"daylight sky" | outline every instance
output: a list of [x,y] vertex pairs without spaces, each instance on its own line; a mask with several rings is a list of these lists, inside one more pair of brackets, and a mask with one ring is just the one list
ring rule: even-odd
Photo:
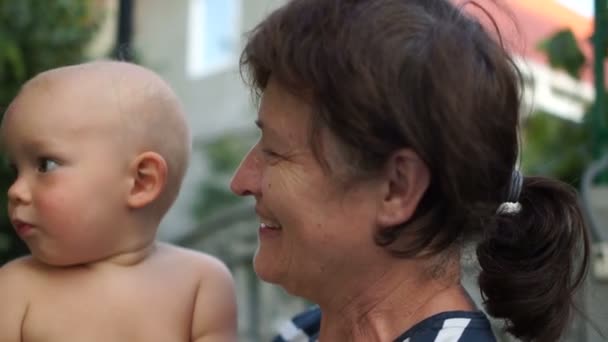
[[[557,0],[557,1],[574,10],[586,16],[592,16],[593,14],[594,4],[594,0]],[[531,0],[529,1],[533,1],[535,0]]]

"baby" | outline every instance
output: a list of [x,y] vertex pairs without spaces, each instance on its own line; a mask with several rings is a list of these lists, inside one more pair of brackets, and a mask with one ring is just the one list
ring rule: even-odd
[[15,172],[15,178],[8,192],[8,212],[14,228],[30,249],[31,256],[15,260],[0,268],[0,342],[135,342],[236,341],[236,305],[232,278],[226,267],[214,257],[154,241],[159,223],[176,198],[189,160],[190,136],[181,106],[169,86],[150,70],[128,63],[104,61],[54,69],[36,76],[24,86],[3,117],[0,134],[3,147]]

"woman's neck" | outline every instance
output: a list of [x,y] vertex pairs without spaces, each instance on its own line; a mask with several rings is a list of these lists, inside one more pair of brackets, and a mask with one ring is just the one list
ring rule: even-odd
[[[452,269],[446,271],[441,279],[429,278],[427,272],[415,272],[409,267],[385,272],[368,286],[354,291],[344,291],[324,303],[319,303],[323,316],[321,324],[320,342],[341,340],[358,341],[391,341],[404,332],[422,320],[438,313],[449,311],[471,311],[475,308],[468,295],[460,284],[459,275],[459,263],[446,266]],[[357,286],[345,286],[350,290]],[[361,284],[365,284],[365,280],[361,279]]]

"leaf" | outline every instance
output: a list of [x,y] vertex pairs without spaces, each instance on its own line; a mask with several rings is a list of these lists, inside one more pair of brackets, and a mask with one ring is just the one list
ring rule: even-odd
[[20,49],[18,45],[13,42],[9,42],[9,43],[5,45],[3,53],[9,68],[12,72],[14,77],[17,82],[25,82],[27,77],[26,72],[26,68],[24,62],[23,56]]
[[580,123],[569,121],[547,113],[535,112],[526,121],[523,127],[523,135],[524,147],[522,157],[522,166],[526,173],[554,177],[569,183],[575,187],[579,185],[581,175],[585,167],[591,159],[590,148],[591,137],[586,122]]
[[540,42],[538,49],[546,53],[549,59],[550,65],[555,68],[564,70],[570,75],[575,78],[579,78],[581,70],[585,63],[585,56],[581,51],[575,36],[570,29],[565,29],[560,31],[559,31],[552,36]]

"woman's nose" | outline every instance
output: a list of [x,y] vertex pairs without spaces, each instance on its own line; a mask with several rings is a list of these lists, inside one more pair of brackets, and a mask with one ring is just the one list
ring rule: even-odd
[[243,159],[234,174],[230,184],[231,191],[237,195],[242,196],[255,195],[259,194],[260,190],[261,175],[262,171],[261,167],[263,162],[260,158],[256,144]]

